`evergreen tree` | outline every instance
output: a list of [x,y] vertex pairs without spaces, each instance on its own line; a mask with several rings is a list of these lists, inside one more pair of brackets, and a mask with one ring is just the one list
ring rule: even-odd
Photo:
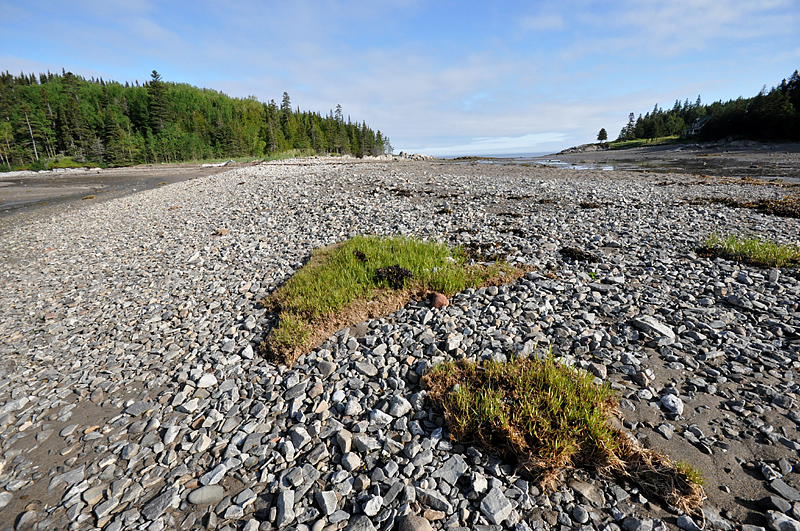
[[167,105],[165,95],[166,90],[161,78],[157,71],[153,70],[151,74],[151,80],[148,86],[148,110],[150,127],[154,134],[157,134],[165,127],[167,119]]
[[63,70],[61,74],[11,76],[8,72],[0,72],[0,166],[6,170],[38,164],[42,168],[50,161],[67,156],[80,163],[118,165],[246,156],[258,157],[291,149],[328,153],[332,151],[362,155],[382,152],[386,148],[381,132],[376,133],[365,123],[344,122],[341,105],[327,116],[292,109],[288,93],[284,93],[280,108],[272,101],[263,104],[254,98],[231,98],[217,91],[164,82],[155,70],[149,82],[142,86],[138,82],[121,84],[103,79],[87,80]]
[[605,128],[601,128],[597,136],[597,140],[602,143],[603,142],[605,142],[608,138],[607,132],[606,132]]

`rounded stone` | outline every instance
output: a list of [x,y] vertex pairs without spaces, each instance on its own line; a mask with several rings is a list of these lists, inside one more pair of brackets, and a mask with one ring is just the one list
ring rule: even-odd
[[440,293],[435,292],[430,294],[430,302],[432,307],[437,309],[444,307],[449,306],[449,302],[448,298],[444,295]]
[[398,519],[397,527],[397,531],[434,531],[429,521],[422,517],[414,515],[410,515]]
[[589,519],[589,514],[585,507],[581,505],[575,505],[572,511],[572,516],[574,520],[581,524],[585,524]]
[[208,485],[192,490],[188,495],[187,500],[191,503],[197,505],[215,503],[221,500],[225,495],[225,491],[223,487],[219,485]]

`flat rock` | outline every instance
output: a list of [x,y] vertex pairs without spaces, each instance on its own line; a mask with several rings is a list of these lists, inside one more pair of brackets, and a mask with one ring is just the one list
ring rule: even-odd
[[295,520],[295,512],[294,508],[295,502],[295,492],[292,490],[282,490],[278,495],[276,504],[277,508],[277,517],[276,524],[280,529]]
[[596,507],[603,507],[605,504],[605,497],[600,489],[596,485],[580,481],[574,480],[569,482],[569,486],[574,490],[579,493]]
[[136,417],[149,410],[154,406],[148,401],[136,401],[127,407],[124,412],[129,415]]
[[206,485],[193,490],[188,494],[187,499],[190,503],[197,505],[215,503],[221,500],[225,495],[225,489],[219,485]]
[[371,521],[369,517],[362,515],[350,519],[347,525],[344,529],[347,531],[375,531],[375,528]]
[[62,484],[64,484],[69,487],[84,480],[85,466],[82,466],[52,477],[47,490],[51,490]]
[[631,321],[634,327],[647,333],[654,336],[660,336],[675,339],[675,334],[671,327],[659,321],[653,317],[648,315],[642,315],[635,318]]
[[148,520],[154,520],[163,514],[169,506],[173,504],[178,497],[175,489],[168,489],[148,502],[142,507],[141,512],[142,516]]
[[441,467],[433,472],[431,476],[435,478],[440,478],[451,485],[455,485],[458,480],[469,468],[466,462],[460,454],[455,454],[445,461]]
[[800,521],[794,519],[784,514],[774,511],[768,511],[766,515],[768,526],[771,529],[775,531],[800,531]]
[[795,489],[787,484],[781,479],[776,479],[769,483],[771,489],[784,498],[792,502],[800,501],[800,493]]
[[322,378],[325,379],[335,372],[338,366],[334,363],[326,360],[322,360],[317,363],[317,368],[319,371]]
[[211,387],[217,384],[217,378],[212,373],[204,372],[197,382],[197,387],[201,389]]

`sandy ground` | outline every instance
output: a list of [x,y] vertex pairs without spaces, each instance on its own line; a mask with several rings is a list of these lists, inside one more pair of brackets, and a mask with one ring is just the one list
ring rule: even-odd
[[246,164],[232,163],[225,166],[204,167],[200,164],[145,165],[124,168],[75,170],[59,173],[54,172],[26,173],[0,173],[0,219],[20,215],[24,216],[35,215],[80,205],[82,201],[96,202],[115,198],[164,185],[219,173]]
[[[781,179],[788,182],[800,182],[800,144],[763,144],[752,142],[733,142],[704,145],[658,146],[620,150],[586,151],[574,153],[563,153],[536,158],[539,163],[564,163],[568,165],[612,168],[616,170],[679,173],[725,177],[749,177],[768,180]],[[8,217],[38,215],[66,208],[79,208],[83,201],[101,201],[123,196],[162,185],[214,174],[255,163],[231,163],[225,166],[207,167],[197,164],[146,165],[125,168],[97,169],[59,173],[45,172],[34,174],[0,173],[0,220],[8,221]]]

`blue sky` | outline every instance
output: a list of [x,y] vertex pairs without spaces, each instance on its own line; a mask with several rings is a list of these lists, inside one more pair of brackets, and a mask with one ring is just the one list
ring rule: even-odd
[[167,80],[216,89],[237,97],[256,96],[260,101],[279,100],[284,90],[290,94],[294,107],[326,113],[340,103],[353,120],[364,121],[389,136],[395,149],[441,155],[549,152],[595,140],[601,126],[615,139],[630,112],[646,113],[657,103],[670,108],[676,99],[694,101],[699,93],[704,102],[754,95],[765,85],[772,87],[800,67],[800,2],[793,0],[626,0],[607,2],[572,0],[521,2],[383,0],[262,2],[114,0],[37,1],[0,0],[0,69],[13,73],[69,70],[79,75],[122,81],[146,81],[154,68]]

